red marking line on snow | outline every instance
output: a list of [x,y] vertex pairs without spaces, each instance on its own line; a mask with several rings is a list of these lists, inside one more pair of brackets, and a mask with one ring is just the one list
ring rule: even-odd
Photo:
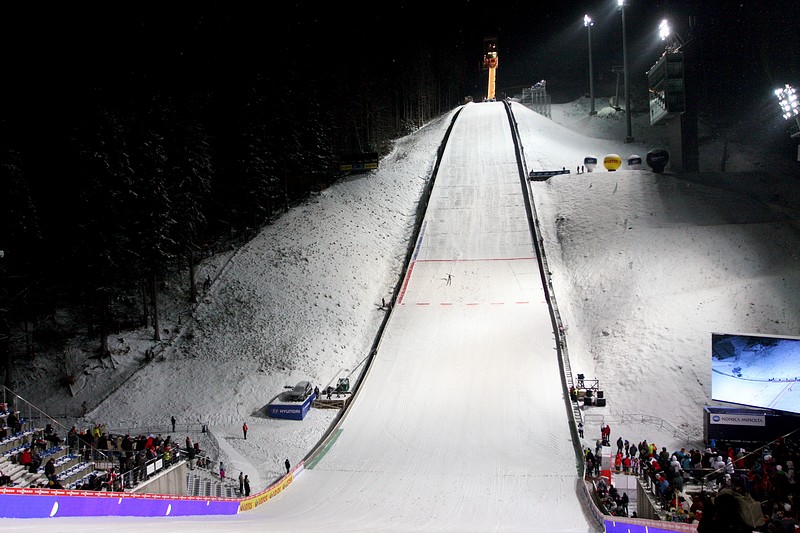
[[411,261],[407,270],[405,279],[402,286],[401,291],[398,297],[398,303],[401,304],[403,303],[403,299],[408,285],[415,262]]
[[487,258],[465,259],[426,259],[416,260],[416,262],[426,263],[429,262],[444,262],[448,263],[461,262],[481,262],[504,261],[524,261],[535,260],[535,257],[512,257],[508,258]]
[[[469,302],[462,305],[469,306],[475,306],[486,305],[485,303],[477,302]],[[430,306],[432,302],[418,302],[412,305],[423,306]],[[437,305],[444,306],[452,306],[457,304],[450,302],[441,302]],[[528,301],[517,301],[513,304],[520,305],[524,305],[531,303]],[[489,305],[505,305],[507,302],[490,302]],[[406,305],[401,302],[400,305]]]

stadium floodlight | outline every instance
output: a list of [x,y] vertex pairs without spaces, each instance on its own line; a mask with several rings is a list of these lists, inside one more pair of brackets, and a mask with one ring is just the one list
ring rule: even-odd
[[683,39],[675,32],[673,32],[668,20],[663,18],[658,27],[658,31],[661,41],[666,41],[665,53],[679,52],[685,43]]
[[800,106],[795,89],[790,84],[785,84],[784,88],[776,89],[774,94],[778,97],[779,104],[783,112],[783,118],[787,120],[794,116],[800,115]]
[[596,115],[594,94],[593,85],[593,75],[592,56],[591,33],[591,27],[594,23],[587,13],[583,18],[584,25],[587,29],[588,37],[589,63],[589,76],[590,98],[590,115]]
[[625,20],[625,0],[618,0],[618,5],[621,12],[622,26],[623,52],[623,66],[624,88],[626,112],[626,135],[625,142],[628,143],[635,141],[632,135],[631,108],[629,88],[629,69]]
[[671,30],[668,21],[664,18],[659,25],[659,35],[662,41],[666,40],[670,36]]

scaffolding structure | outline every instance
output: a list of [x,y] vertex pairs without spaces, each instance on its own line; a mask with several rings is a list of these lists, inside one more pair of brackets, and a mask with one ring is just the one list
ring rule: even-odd
[[551,99],[546,90],[546,82],[543,80],[528,88],[522,88],[521,103],[536,112],[546,117],[551,118]]

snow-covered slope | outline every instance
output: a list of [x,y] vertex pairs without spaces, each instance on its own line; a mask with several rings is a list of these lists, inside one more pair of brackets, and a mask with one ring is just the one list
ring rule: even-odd
[[[796,335],[800,331],[797,211],[798,181],[781,173],[747,172],[744,164],[736,174],[656,175],[646,170],[573,174],[586,154],[643,154],[660,143],[628,145],[608,139],[605,112],[595,117],[566,117],[555,105],[552,121],[514,104],[529,170],[567,167],[572,174],[532,185],[557,300],[565,325],[572,370],[600,380],[609,402],[606,408],[588,408],[587,444],[598,436],[599,421],[609,422],[614,436],[676,447],[699,438],[703,405],[710,402],[710,332],[719,331]],[[196,311],[197,320],[184,321],[174,345],[88,414],[85,423],[98,421],[138,428],[166,427],[171,413],[180,422],[210,421],[221,458],[230,464],[229,471],[246,470],[256,492],[280,474],[284,457],[296,462],[319,440],[334,416],[314,409],[303,422],[268,420],[259,409],[285,386],[305,377],[324,387],[341,372],[359,372],[384,315],[378,306],[396,284],[412,230],[414,211],[448,123],[448,115],[400,142],[378,171],[339,183],[262,231],[228,263],[212,257],[202,268],[219,270],[210,294]],[[108,369],[95,375],[75,399],[34,382],[22,394],[55,413],[65,404],[106,397]],[[236,517],[236,529],[281,528],[268,518],[273,501],[261,511]],[[302,520],[329,528],[350,511],[342,508],[342,515],[305,510]],[[114,530],[138,530],[161,521],[95,520],[91,527],[114,525]],[[326,479],[326,493],[299,484],[289,490],[323,500],[338,489]],[[222,531],[231,528],[229,520],[202,520],[203,527]],[[450,409],[458,409],[465,391],[459,388],[446,400]],[[171,529],[186,530],[199,524],[189,519],[170,522]],[[392,520],[381,491],[374,487],[375,503]],[[454,284],[470,271],[447,268]],[[557,441],[551,449],[570,455],[569,442]],[[132,353],[143,353],[144,342],[130,337]],[[240,439],[242,419],[251,427],[247,442]],[[479,148],[458,163],[467,171]],[[433,507],[427,507],[431,526],[441,522]],[[438,342],[450,332],[424,330]],[[396,452],[397,437],[386,433],[391,451]],[[502,500],[513,496],[488,491],[488,497]],[[508,463],[498,460],[496,468],[516,472]],[[445,275],[441,269],[430,272],[432,281]],[[398,466],[386,480],[404,476]],[[384,405],[373,390],[371,405]],[[636,131],[637,139],[658,137]],[[37,526],[26,522],[19,530]],[[374,446],[387,445],[377,437]]]

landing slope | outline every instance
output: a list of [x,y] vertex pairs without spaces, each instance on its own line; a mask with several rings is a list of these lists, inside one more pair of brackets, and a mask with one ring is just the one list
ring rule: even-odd
[[303,473],[292,488],[262,509],[267,524],[285,526],[297,520],[305,528],[320,522],[343,530],[458,531],[526,530],[536,523],[539,531],[590,531],[576,493],[576,468],[569,435],[550,320],[531,243],[508,123],[502,103],[466,106],[456,124],[443,157],[412,264],[372,366],[335,445],[314,468]]

